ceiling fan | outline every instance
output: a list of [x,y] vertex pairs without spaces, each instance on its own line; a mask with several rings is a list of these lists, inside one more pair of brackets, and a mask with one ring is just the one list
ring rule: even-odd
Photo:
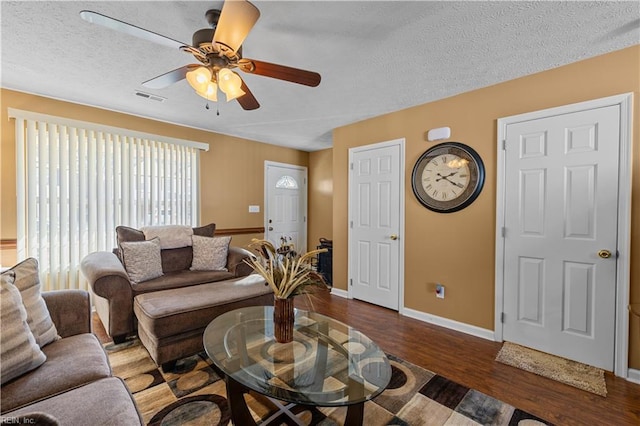
[[192,45],[187,44],[119,20],[92,11],[84,10],[80,12],[81,18],[91,23],[101,25],[114,30],[192,54],[201,63],[186,65],[143,82],[142,86],[153,89],[165,88],[185,78],[200,96],[212,101],[217,101],[218,87],[226,96],[227,102],[235,98],[244,110],[256,110],[260,105],[240,76],[233,70],[238,69],[244,72],[278,79],[312,87],[319,86],[321,77],[318,73],[242,57],[242,44],[260,16],[259,10],[247,0],[226,0],[221,10],[213,9],[206,12],[205,16],[211,27],[196,31],[193,35]]

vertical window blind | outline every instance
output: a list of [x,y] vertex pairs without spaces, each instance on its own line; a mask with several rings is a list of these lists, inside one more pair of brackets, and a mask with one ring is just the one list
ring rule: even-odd
[[17,174],[17,254],[19,260],[34,256],[38,260],[43,288],[47,290],[70,288],[88,288],[79,271],[81,258],[94,251],[111,251],[116,245],[115,226],[122,225],[136,227],[169,224],[197,225],[199,218],[199,150],[208,150],[208,144],[171,138],[18,110],[9,109],[9,116],[15,119]]

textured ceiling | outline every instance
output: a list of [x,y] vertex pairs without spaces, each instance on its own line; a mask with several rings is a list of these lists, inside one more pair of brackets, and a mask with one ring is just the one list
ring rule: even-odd
[[[82,9],[92,10],[190,44],[193,32],[207,26],[204,16],[206,9],[222,7],[222,1],[204,2],[97,1],[1,2],[1,82],[3,87],[264,142],[311,151],[332,146],[332,129],[340,126],[628,47],[640,43],[640,2],[563,2],[541,1],[532,2],[360,1],[254,1],[262,15],[242,46],[244,57],[315,71],[322,75],[322,81],[316,89],[254,75],[241,74],[262,107],[254,111],[243,111],[236,102],[219,102],[206,109],[204,99],[195,94],[184,80],[164,90],[143,89],[142,82],[183,65],[197,62],[188,54],[88,23],[78,16]],[[137,90],[167,98],[162,103],[135,96]]]

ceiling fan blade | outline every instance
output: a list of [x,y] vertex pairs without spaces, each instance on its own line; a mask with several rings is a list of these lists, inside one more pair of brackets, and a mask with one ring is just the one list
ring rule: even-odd
[[259,9],[246,0],[225,0],[213,38],[213,42],[222,44],[237,52],[240,47],[258,19],[260,15]]
[[84,10],[80,12],[81,18],[90,23],[97,24],[116,31],[127,34],[172,48],[178,49],[183,46],[189,46],[189,44],[178,41],[156,33],[101,14],[93,11]]
[[266,62],[249,59],[241,59],[238,65],[241,69],[246,72],[287,81],[313,87],[318,86],[321,80],[320,74],[313,72],[285,66]]
[[236,99],[241,106],[245,110],[253,110],[257,109],[261,106],[256,99],[243,80],[242,79],[242,84],[241,88],[245,93],[244,95]]
[[162,89],[167,87],[177,82],[186,78],[186,73],[200,66],[199,65],[191,64],[173,70],[151,79],[144,82],[142,84],[143,87],[154,89]]

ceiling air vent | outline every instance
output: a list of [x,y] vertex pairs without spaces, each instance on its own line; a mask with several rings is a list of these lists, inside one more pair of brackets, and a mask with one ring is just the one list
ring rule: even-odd
[[151,100],[159,102],[164,102],[167,98],[139,91],[136,91],[135,94],[137,96]]

